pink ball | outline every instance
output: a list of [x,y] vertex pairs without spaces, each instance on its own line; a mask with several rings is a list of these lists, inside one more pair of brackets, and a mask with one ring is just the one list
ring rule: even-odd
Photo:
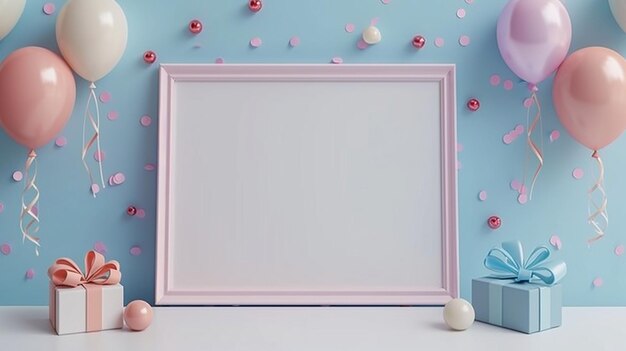
[[142,300],[134,300],[127,305],[124,311],[124,319],[128,327],[132,330],[137,331],[141,331],[147,328],[151,323],[153,316],[153,311],[151,306],[146,302]]

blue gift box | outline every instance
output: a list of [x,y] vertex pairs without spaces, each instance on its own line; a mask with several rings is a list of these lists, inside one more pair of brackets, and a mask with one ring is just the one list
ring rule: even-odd
[[561,325],[562,295],[562,286],[558,284],[550,286],[535,283],[521,282],[485,277],[472,280],[472,304],[474,308],[476,320],[530,334],[540,331],[557,327]]
[[472,304],[474,308],[476,320],[530,334],[536,332],[561,326],[562,292],[562,286],[556,283],[565,276],[567,271],[565,262],[559,261],[548,261],[550,250],[545,247],[537,247],[525,261],[521,243],[516,241],[502,243],[502,248],[497,247],[490,250],[484,261],[484,266],[495,272],[495,276],[480,278],[472,280]]

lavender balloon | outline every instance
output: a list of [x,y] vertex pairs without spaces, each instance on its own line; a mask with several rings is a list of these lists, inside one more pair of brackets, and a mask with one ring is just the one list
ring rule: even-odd
[[507,65],[517,76],[529,83],[535,85],[544,80],[556,70],[565,58],[569,49],[571,40],[571,22],[567,11],[560,0],[510,0],[503,10],[498,19],[497,28],[497,42],[502,57]]

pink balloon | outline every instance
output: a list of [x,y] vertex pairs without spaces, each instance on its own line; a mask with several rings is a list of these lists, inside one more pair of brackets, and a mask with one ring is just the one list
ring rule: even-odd
[[503,10],[498,19],[497,28],[497,42],[502,57],[510,69],[519,77],[529,83],[535,85],[542,81],[555,71],[565,58],[570,46],[572,31],[570,18],[566,9],[560,0],[510,0]]
[[51,141],[62,129],[70,117],[74,106],[76,93],[75,80],[69,67],[58,55],[44,48],[36,47],[26,47],[17,50],[10,54],[0,65],[0,124],[15,141],[30,149],[36,149]]
[[570,135],[579,142],[592,150],[596,151],[606,146],[619,137],[626,128],[626,60],[618,53],[610,49],[602,47],[588,47],[575,52],[564,61],[556,75],[553,87],[553,100],[557,116]]

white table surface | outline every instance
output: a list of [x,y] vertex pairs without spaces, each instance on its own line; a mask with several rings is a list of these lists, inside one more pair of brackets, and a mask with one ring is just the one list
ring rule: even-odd
[[0,307],[0,350],[26,351],[31,350],[133,350],[219,350],[234,351],[243,350],[294,351],[317,350],[374,350],[379,351],[394,350],[503,350],[507,351],[524,350],[626,350],[626,307],[571,307],[563,309],[563,327],[529,335],[477,322],[469,330],[462,332],[450,331],[443,322],[441,307],[157,307],[152,325],[143,332],[132,332],[127,329],[59,336],[55,335],[49,323],[47,307]]

